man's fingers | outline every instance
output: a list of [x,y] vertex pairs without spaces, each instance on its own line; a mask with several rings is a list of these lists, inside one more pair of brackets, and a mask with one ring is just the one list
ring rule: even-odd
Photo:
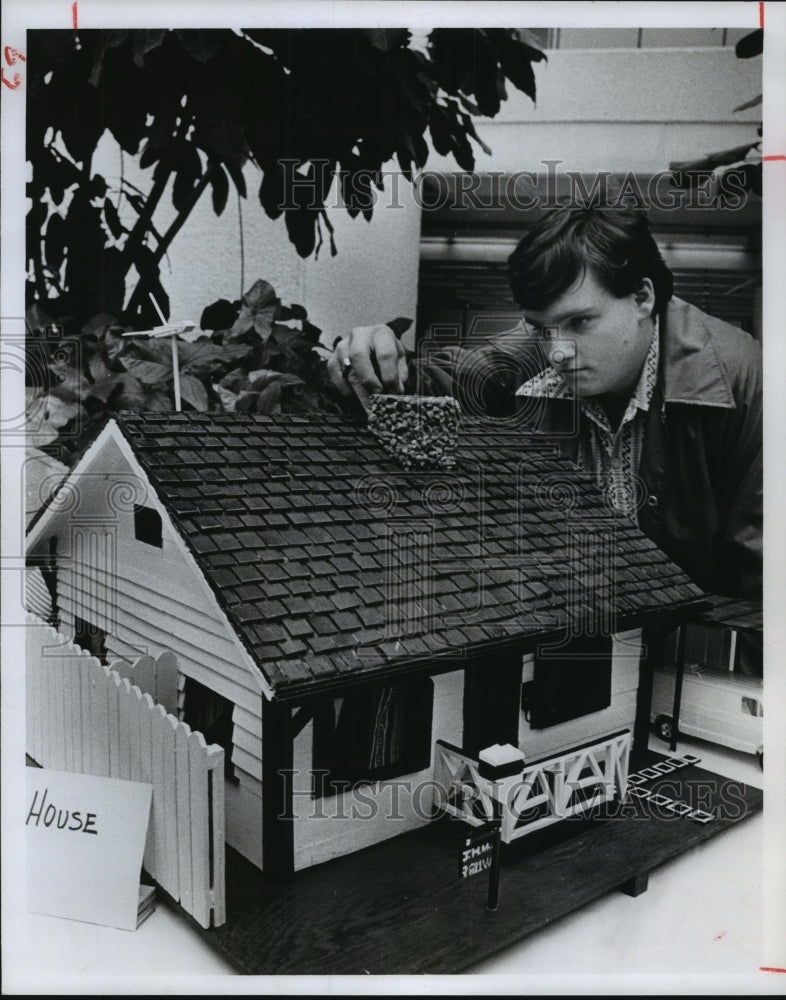
[[372,351],[376,361],[383,392],[389,393],[399,391],[399,360],[404,350],[398,339],[389,326],[380,326],[375,328],[372,338]]
[[376,328],[353,328],[348,345],[348,357],[351,364],[353,374],[367,392],[371,394],[378,393],[382,390],[382,386],[376,374],[372,358],[374,347],[374,339],[373,335]]
[[327,363],[329,376],[332,383],[343,395],[350,396],[353,390],[365,406],[368,396],[382,392],[399,393],[403,391],[408,374],[405,350],[391,328],[385,325],[355,327],[348,337],[340,339]]
[[398,385],[396,391],[400,394],[404,393],[407,380],[409,374],[406,359],[406,352],[402,347],[402,352],[398,362]]
[[346,341],[343,340],[338,343],[334,352],[328,360],[327,364],[328,374],[332,384],[342,395],[349,397],[352,395],[352,389],[347,380],[344,374],[344,366],[347,359],[346,346]]
[[351,368],[347,370],[346,381],[347,386],[351,389],[365,410],[368,410],[368,402],[371,394],[367,392],[363,385],[354,373]]

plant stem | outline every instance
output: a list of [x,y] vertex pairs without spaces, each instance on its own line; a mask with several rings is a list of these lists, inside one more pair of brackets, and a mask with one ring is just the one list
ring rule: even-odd
[[146,269],[144,273],[140,273],[140,279],[129,301],[126,311],[131,313],[142,299],[145,293],[147,282],[147,273],[160,262],[174,238],[182,227],[216,171],[221,169],[220,163],[213,161],[193,189],[187,201],[159,242],[152,256],[152,260]]
[[[174,139],[166,154],[167,168],[160,170],[146,199],[145,204],[129,234],[122,253],[122,274],[125,275],[135,261],[137,248],[141,243],[145,234],[152,226],[152,218],[155,210],[163,194],[173,169],[171,165],[174,158],[174,152],[185,138],[191,123],[190,117],[184,115],[179,125],[177,134]],[[162,157],[159,166],[165,161]]]

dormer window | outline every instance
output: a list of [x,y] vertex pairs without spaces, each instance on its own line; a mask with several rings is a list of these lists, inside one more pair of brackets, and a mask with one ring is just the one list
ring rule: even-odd
[[153,508],[141,505],[134,505],[134,527],[136,539],[149,545],[162,548],[162,520],[160,514]]

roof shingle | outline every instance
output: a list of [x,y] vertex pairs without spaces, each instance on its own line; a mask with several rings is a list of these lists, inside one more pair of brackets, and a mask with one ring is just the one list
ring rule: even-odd
[[[471,648],[476,652],[501,641],[526,640],[569,623],[576,607],[586,606],[624,626],[625,615],[655,613],[698,600],[702,592],[634,526],[604,506],[602,496],[583,480],[578,502],[560,509],[557,493],[543,489],[544,483],[569,485],[578,472],[535,436],[521,437],[488,421],[463,420],[455,469],[405,472],[365,429],[322,414],[316,419],[289,415],[189,414],[121,414],[118,423],[237,633],[278,695],[291,695],[328,678],[357,676]],[[576,539],[586,533],[605,539],[600,567]]]

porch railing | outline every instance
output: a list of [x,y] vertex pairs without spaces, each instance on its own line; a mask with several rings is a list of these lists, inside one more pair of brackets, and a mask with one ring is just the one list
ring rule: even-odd
[[626,793],[629,755],[632,739],[627,730],[558,755],[527,764],[521,773],[494,780],[481,774],[479,762],[446,742],[436,741],[435,780],[441,810],[475,826],[497,819],[501,821],[501,841],[507,843],[566,818],[589,811]]

